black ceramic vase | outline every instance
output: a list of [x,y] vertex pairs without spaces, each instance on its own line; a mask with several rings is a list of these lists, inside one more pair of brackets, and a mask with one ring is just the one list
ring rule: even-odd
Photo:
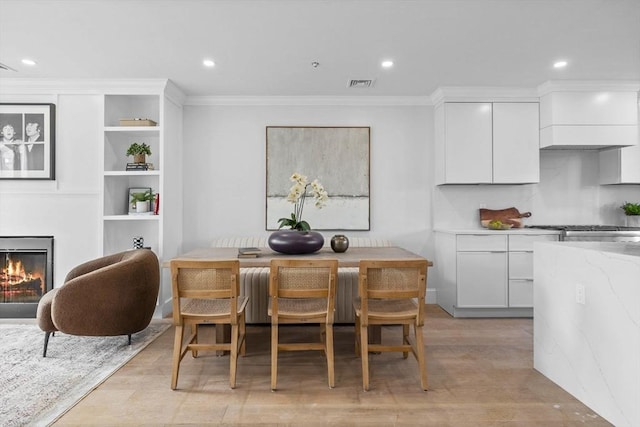
[[276,230],[268,237],[268,244],[271,249],[279,253],[295,255],[298,254],[307,254],[315,252],[321,249],[324,244],[324,237],[320,233],[313,231],[283,230]]
[[349,242],[348,238],[344,235],[334,235],[331,240],[331,247],[334,252],[339,253],[345,252],[348,248],[349,246]]

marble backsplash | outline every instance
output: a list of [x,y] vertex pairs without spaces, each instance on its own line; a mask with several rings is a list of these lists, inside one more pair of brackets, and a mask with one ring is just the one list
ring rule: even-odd
[[524,220],[524,225],[543,224],[602,224],[625,225],[625,215],[619,207],[624,201],[640,201],[640,185],[615,185],[601,186],[598,182],[598,152],[594,150],[541,150],[540,155],[540,182],[536,184],[512,185],[447,185],[434,187],[432,203],[434,228],[479,228],[478,208],[498,209],[515,207],[521,212],[531,212],[532,216]]

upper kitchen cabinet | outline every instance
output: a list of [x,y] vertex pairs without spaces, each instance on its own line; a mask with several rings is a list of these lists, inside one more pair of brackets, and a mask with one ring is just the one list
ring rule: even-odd
[[640,184],[640,145],[636,146],[606,150],[602,150],[599,154],[599,183],[603,185],[612,184]]
[[540,87],[540,147],[552,149],[603,149],[638,145],[638,85],[590,83],[574,82],[570,84],[568,82],[558,83],[549,82]]
[[[599,153],[599,182],[604,185],[609,184],[640,184],[640,137],[637,145],[631,147],[603,150]],[[639,121],[640,123],[640,110],[639,113]]]
[[539,182],[539,111],[537,102],[444,102],[435,108],[435,126],[436,184],[515,184]]

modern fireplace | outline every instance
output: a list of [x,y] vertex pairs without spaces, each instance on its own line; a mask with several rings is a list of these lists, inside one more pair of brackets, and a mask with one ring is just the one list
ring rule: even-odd
[[47,292],[53,288],[53,236],[0,236],[0,318],[35,318],[39,300]]

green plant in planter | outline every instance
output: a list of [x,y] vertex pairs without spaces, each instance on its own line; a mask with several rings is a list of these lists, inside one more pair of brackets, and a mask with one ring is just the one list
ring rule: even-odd
[[624,209],[625,215],[630,216],[640,215],[640,203],[636,203],[626,202],[619,208]]
[[132,204],[137,202],[140,201],[144,202],[145,201],[153,201],[155,196],[153,192],[151,191],[147,191],[143,193],[132,193],[131,196],[131,202]]
[[132,207],[135,209],[137,208],[137,203],[140,202],[147,202],[151,203],[154,199],[155,198],[155,194],[151,191],[147,191],[143,193],[131,193],[131,198],[130,202]]
[[145,155],[152,155],[151,151],[150,146],[145,143],[140,144],[135,142],[128,147],[126,154],[128,156],[134,156],[135,163],[145,163]]

